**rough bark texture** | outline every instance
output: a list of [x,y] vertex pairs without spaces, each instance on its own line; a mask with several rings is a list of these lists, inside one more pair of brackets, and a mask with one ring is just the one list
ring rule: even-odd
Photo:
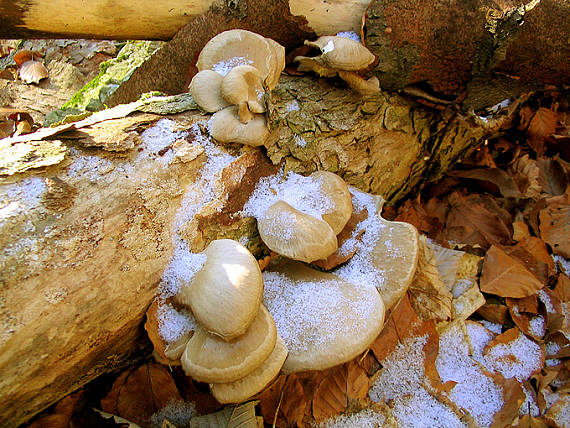
[[[273,133],[263,149],[225,147],[232,155],[243,154],[223,171],[208,200],[205,185],[215,180],[199,181],[201,169],[210,156],[203,143],[202,129],[192,124],[208,120],[195,109],[161,120],[158,114],[141,113],[50,136],[46,132],[34,139],[58,138],[56,153],[34,152],[35,142],[16,142],[11,149],[33,145],[21,161],[44,167],[27,170],[20,165],[0,181],[0,247],[0,320],[0,400],[0,425],[16,426],[61,397],[144,350],[143,317],[173,252],[175,226],[192,251],[200,251],[211,239],[247,237],[251,251],[262,253],[254,221],[233,216],[260,177],[275,171],[265,154],[276,164],[284,162],[287,169],[304,173],[319,169],[335,171],[356,187],[396,200],[411,192],[422,179],[437,177],[459,157],[475,148],[485,131],[463,119],[454,111],[437,111],[419,107],[401,98],[382,94],[364,99],[342,86],[341,81],[291,77],[283,79],[271,97],[269,117]],[[183,228],[179,223],[180,210],[188,210],[189,200],[198,206]]]

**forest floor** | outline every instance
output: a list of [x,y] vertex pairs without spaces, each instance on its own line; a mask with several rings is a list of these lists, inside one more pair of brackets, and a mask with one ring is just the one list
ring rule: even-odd
[[[384,218],[412,223],[425,238],[430,254],[426,263],[436,268],[437,281],[432,280],[428,291],[417,277],[407,295],[387,316],[385,328],[369,352],[344,365],[323,371],[280,376],[257,397],[256,412],[263,417],[266,426],[375,427],[379,426],[422,427],[486,426],[553,427],[570,426],[570,96],[553,89],[530,95],[512,117],[510,123],[439,181],[425,184],[417,195],[384,210]],[[161,365],[149,359],[123,371],[97,379],[35,417],[28,427],[107,426],[189,426],[190,418],[218,411],[223,407],[208,393],[207,385],[194,383],[179,368]],[[115,56],[121,46],[117,41],[0,41],[0,137],[28,132],[40,126],[49,112],[58,108],[99,72],[99,64]],[[46,66],[47,77],[29,85],[22,80],[21,67],[9,59],[11,50],[35,52],[34,59]],[[217,421],[233,421],[237,413],[252,416],[253,403],[219,415]],[[107,420],[92,408],[125,418]]]

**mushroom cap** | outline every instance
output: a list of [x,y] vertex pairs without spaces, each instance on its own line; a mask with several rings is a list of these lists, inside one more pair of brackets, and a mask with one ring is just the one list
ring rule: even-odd
[[257,315],[263,292],[263,285],[261,271],[256,260],[244,246],[235,241],[229,239],[213,240],[203,252],[207,258],[201,269],[194,276],[191,282],[183,287],[176,297],[177,302],[191,309],[196,320],[208,331],[228,341],[245,333]]
[[235,67],[224,76],[221,85],[221,95],[229,104],[238,105],[245,103],[252,113],[262,113],[266,111],[263,105],[263,97],[265,92],[263,86],[262,78],[257,68],[247,65]]
[[346,225],[352,214],[353,209],[352,202],[352,196],[349,191],[348,186],[342,178],[332,172],[324,171],[317,171],[310,176],[321,183],[321,191],[329,197],[330,201],[330,205],[322,215],[323,220],[327,222],[331,227],[337,236]]
[[333,274],[318,271],[298,262],[281,260],[280,264],[272,265],[263,273],[265,285],[264,303],[274,318],[279,334],[283,339],[289,353],[282,370],[287,373],[309,370],[323,370],[349,361],[369,348],[383,328],[385,308],[381,296],[373,285],[362,283],[357,285],[342,279]]
[[273,73],[270,74],[265,81],[266,86],[270,91],[274,89],[277,84],[282,71],[284,70],[286,62],[285,53],[285,48],[274,40],[269,38],[264,39],[269,43],[274,54],[273,58],[273,62],[272,69]]
[[193,334],[193,330],[191,330],[182,335],[178,339],[173,342],[167,343],[164,350],[164,355],[170,360],[179,360],[185,348],[188,341]]
[[199,72],[194,76],[190,85],[189,91],[193,98],[200,107],[207,112],[216,112],[230,105],[227,101],[223,99],[221,91],[221,85],[224,77],[220,74],[212,70],[204,70]]
[[211,393],[217,401],[224,404],[229,403],[238,403],[246,400],[259,392],[275,378],[280,371],[287,356],[287,349],[281,337],[278,334],[275,347],[269,357],[258,367],[254,371],[243,378],[231,383],[220,383],[210,384]]
[[321,36],[315,42],[305,41],[306,45],[318,48],[322,51],[321,59],[325,65],[338,70],[354,71],[363,69],[374,63],[375,57],[367,48],[357,41],[348,38],[337,36]]
[[275,347],[277,333],[274,321],[265,307],[261,304],[257,315],[250,327],[245,334],[229,342],[209,333],[199,325],[192,337],[188,342],[181,359],[182,366],[186,374],[199,382],[218,383],[225,383],[237,381],[251,373],[267,359]]
[[264,115],[255,115],[252,120],[246,123],[242,123],[238,117],[238,109],[235,105],[216,112],[212,117],[210,132],[211,136],[218,141],[224,143],[238,143],[253,146],[259,146],[263,145],[269,134],[269,132]]
[[250,65],[256,67],[259,71],[264,81],[274,73],[272,64],[276,64],[274,57],[274,51],[270,44],[263,36],[246,30],[238,29],[233,29],[220,33],[208,41],[200,53],[196,65],[199,70],[211,69],[224,75],[232,68],[239,65]]
[[269,207],[261,219],[258,219],[258,228],[261,239],[269,248],[279,254],[295,260],[299,260],[309,263],[313,261],[323,259],[335,252],[338,247],[336,234],[327,222],[304,213],[294,208],[284,201],[280,200]]

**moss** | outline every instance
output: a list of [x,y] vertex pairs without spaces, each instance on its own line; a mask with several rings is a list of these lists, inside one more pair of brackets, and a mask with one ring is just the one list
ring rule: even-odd
[[123,82],[127,81],[135,70],[141,65],[161,46],[160,42],[146,41],[128,41],[115,58],[105,62],[100,65],[100,72],[94,79],[89,82],[58,110],[56,114],[49,114],[43,126],[49,126],[54,123],[61,121],[65,116],[87,110],[90,111],[97,111],[105,108],[105,102],[120,86]]

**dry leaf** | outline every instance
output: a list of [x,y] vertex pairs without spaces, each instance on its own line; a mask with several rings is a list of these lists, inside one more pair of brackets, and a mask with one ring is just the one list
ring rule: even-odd
[[564,194],[568,185],[568,177],[564,169],[559,160],[546,158],[541,158],[536,161],[539,171],[538,181],[542,188],[543,192],[547,193],[551,196],[558,196]]
[[387,314],[384,328],[379,336],[371,346],[374,355],[380,363],[395,349],[398,344],[403,342],[408,337],[414,335],[415,326],[419,323],[419,319],[410,302],[408,295],[406,293],[399,303]]
[[[529,237],[520,241],[515,247],[513,252],[508,252],[509,255],[516,257],[541,280],[546,283],[550,277],[556,273],[556,268],[554,262],[547,249],[545,242],[540,238],[529,236]],[[527,251],[522,252],[518,251],[519,247]]]
[[106,412],[117,415],[139,424],[144,424],[150,416],[174,400],[181,400],[181,397],[171,376],[165,367],[155,363],[146,363],[134,370],[121,374],[114,383],[110,392],[100,403]]
[[153,345],[154,349],[159,355],[162,359],[167,360],[165,353],[164,355],[165,349],[167,344],[162,338],[159,333],[159,323],[157,314],[158,308],[160,304],[158,299],[154,299],[152,303],[147,310],[146,315],[146,321],[144,325],[147,334]]
[[451,319],[451,304],[453,296],[441,279],[439,273],[434,256],[428,244],[425,236],[421,236],[419,242],[418,265],[415,276],[408,290],[411,304],[417,314],[425,320],[434,319],[440,321]]
[[560,427],[567,427],[569,422],[568,416],[570,413],[570,393],[566,392],[561,392],[559,396],[558,400],[548,409],[544,415],[545,420],[549,422],[553,423]]
[[77,403],[85,391],[81,390],[68,395],[55,404],[53,408],[46,413],[41,415],[30,424],[29,423],[28,428],[66,428],[70,426],[70,421],[75,409]]
[[546,199],[547,207],[539,211],[540,231],[540,235],[551,247],[554,253],[570,259],[570,189],[563,195]]
[[542,187],[540,183],[540,170],[536,161],[530,158],[528,154],[517,158],[512,168],[513,178],[525,198],[532,198],[536,199],[540,198],[542,191]]
[[258,397],[264,421],[269,424],[275,424],[276,427],[286,427],[295,426],[302,421],[307,403],[303,387],[296,375],[281,375],[272,386],[261,393]]
[[493,323],[503,325],[507,325],[511,324],[511,318],[510,320],[509,310],[507,306],[501,304],[490,302],[486,302],[482,307],[478,309],[477,313],[483,318],[488,321]]
[[545,318],[539,312],[538,295],[533,295],[528,297],[520,299],[513,299],[509,298],[505,299],[507,304],[509,307],[510,314],[515,324],[521,331],[537,340],[541,340],[546,332],[546,325]]
[[19,71],[19,75],[22,80],[26,83],[39,83],[39,81],[47,77],[48,77],[48,71],[42,62],[32,60],[24,63],[20,66]]
[[462,171],[449,171],[448,176],[477,180],[487,184],[482,186],[495,193],[497,193],[495,189],[499,191],[502,196],[507,197],[517,198],[521,196],[521,193],[513,177],[501,169],[497,168],[473,168],[473,169]]
[[545,151],[544,140],[555,132],[557,123],[557,116],[551,109],[540,107],[531,120],[527,132],[529,136],[529,143],[538,155],[543,155]]
[[490,375],[503,390],[503,399],[504,403],[500,411],[495,414],[492,427],[495,428],[510,426],[515,418],[519,415],[519,410],[521,405],[525,399],[525,395],[519,382],[515,379],[506,379],[502,376],[498,375]]
[[482,274],[480,282],[481,286],[481,291],[503,297],[513,297],[518,298],[530,296],[543,288],[543,284],[528,270],[516,259],[508,255],[500,248],[493,245],[488,251],[485,257]]
[[501,208],[491,197],[480,197],[477,195],[469,195],[465,196],[457,192],[453,192],[448,198],[451,208],[446,219],[446,227],[444,231],[447,240],[466,244],[477,245],[487,248],[493,244],[509,245],[512,241],[512,220],[508,212]]
[[246,403],[227,407],[217,412],[192,418],[190,422],[190,428],[258,428],[258,423],[255,411],[256,401],[251,401]]
[[526,415],[521,416],[517,425],[514,426],[517,428],[549,428],[549,425],[545,422],[544,422],[543,418],[539,417],[532,416],[528,414],[524,414]]

